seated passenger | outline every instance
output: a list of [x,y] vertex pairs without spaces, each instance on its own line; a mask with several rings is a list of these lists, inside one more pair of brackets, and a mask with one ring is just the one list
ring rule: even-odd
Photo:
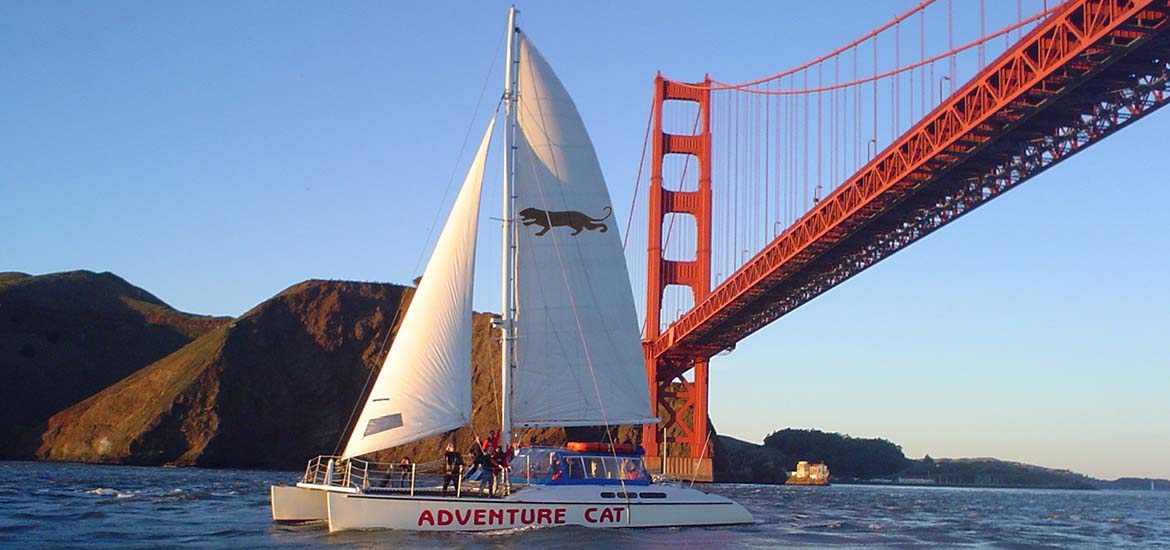
[[582,479],[586,477],[580,460],[568,460],[568,477],[571,479]]
[[629,480],[637,480],[642,478],[641,473],[636,463],[627,459],[623,461],[624,479]]

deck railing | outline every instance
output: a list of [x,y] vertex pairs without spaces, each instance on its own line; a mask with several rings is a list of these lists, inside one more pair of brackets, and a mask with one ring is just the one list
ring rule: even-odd
[[[357,458],[343,460],[338,456],[322,455],[309,460],[302,478],[303,483],[356,489],[365,492],[400,492],[412,495],[419,489],[433,490],[442,489],[444,478],[443,461],[435,461],[424,463],[399,463],[375,462]],[[462,491],[462,475],[456,475],[453,481],[454,489],[458,496]]]

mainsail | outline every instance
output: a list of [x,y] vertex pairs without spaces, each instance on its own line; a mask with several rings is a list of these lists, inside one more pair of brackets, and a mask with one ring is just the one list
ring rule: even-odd
[[574,103],[546,61],[522,33],[518,38],[518,61],[514,185],[517,232],[515,369],[512,385],[511,423],[522,426],[553,425],[561,426],[635,424],[657,422],[651,410],[632,292],[612,205],[594,148]]
[[399,330],[342,456],[348,458],[415,441],[424,437],[463,426],[471,420],[471,339],[472,287],[480,193],[489,143],[495,121],[494,116],[488,127]]

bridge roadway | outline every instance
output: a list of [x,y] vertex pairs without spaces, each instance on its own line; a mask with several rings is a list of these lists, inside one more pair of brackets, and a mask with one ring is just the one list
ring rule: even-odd
[[649,355],[686,370],[690,360],[710,357],[864,269],[1170,102],[1170,0],[1079,0],[1042,23],[790,227],[649,345]]

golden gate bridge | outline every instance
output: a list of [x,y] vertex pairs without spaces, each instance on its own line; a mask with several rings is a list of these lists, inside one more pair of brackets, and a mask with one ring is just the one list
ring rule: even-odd
[[[708,368],[712,358],[763,327],[847,279],[1170,102],[1170,0],[1090,0],[993,2],[993,13],[985,1],[927,0],[852,42],[796,68],[750,82],[728,83],[709,77],[698,83],[657,76],[635,199],[624,235],[645,235],[645,242],[627,242],[627,250],[644,250],[645,289],[644,352],[651,393],[662,423],[642,429],[648,465],[668,475],[709,480],[712,476],[712,449],[708,419]],[[996,16],[1011,23],[989,32],[987,22]],[[961,34],[978,21],[978,35],[964,38]]]

